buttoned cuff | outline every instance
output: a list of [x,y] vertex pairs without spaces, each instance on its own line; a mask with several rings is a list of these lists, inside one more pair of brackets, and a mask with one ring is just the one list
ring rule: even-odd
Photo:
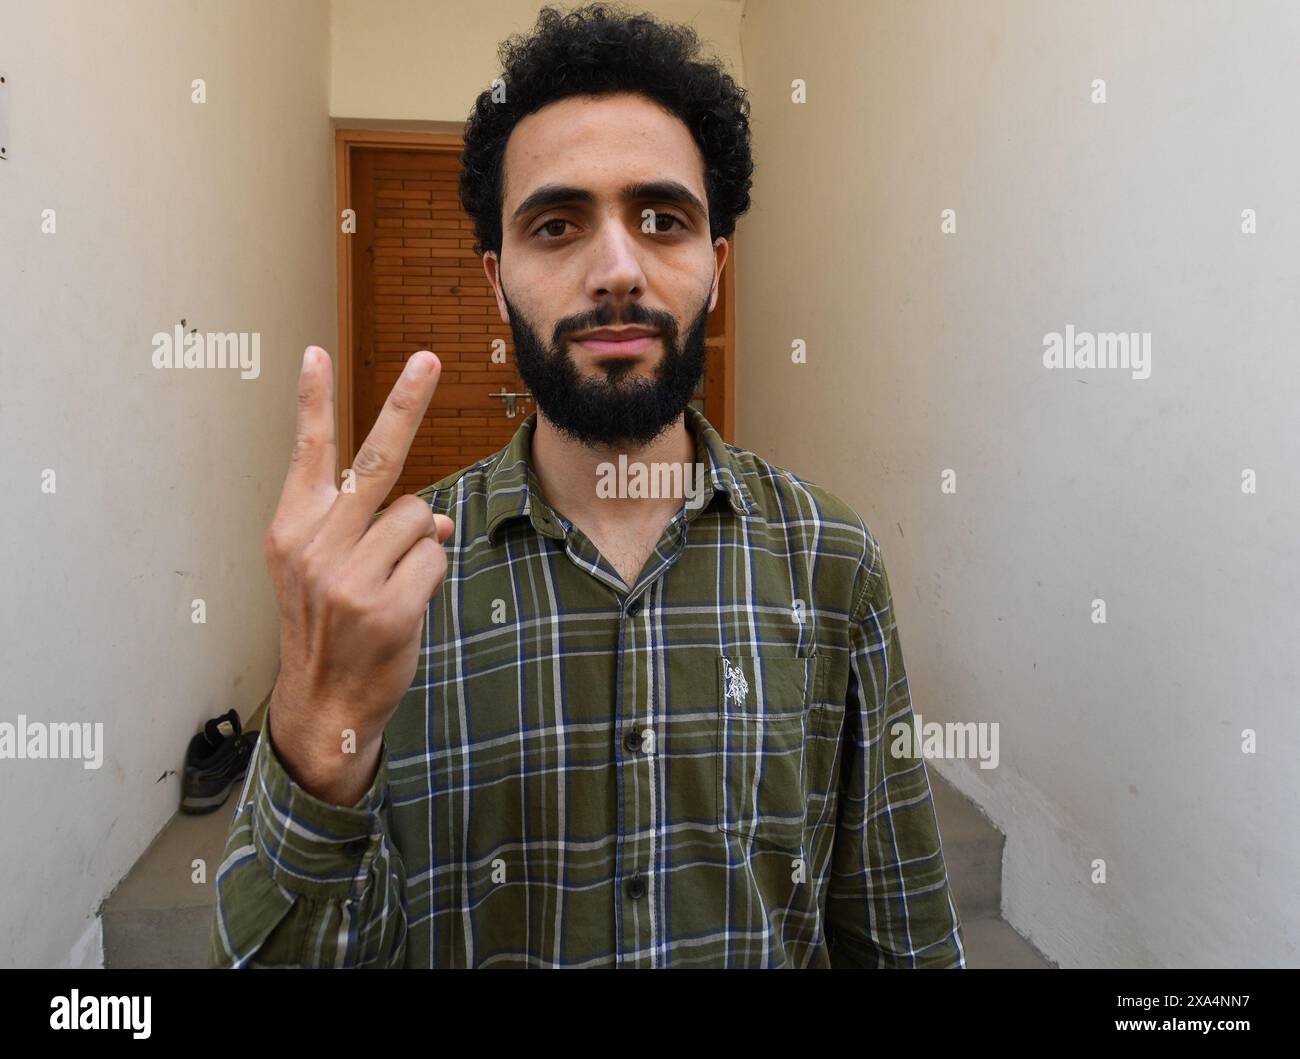
[[377,772],[369,789],[353,807],[333,805],[311,795],[288,775],[272,746],[267,719],[250,766],[254,770],[252,821],[253,842],[258,858],[275,881],[292,893],[315,898],[360,899],[366,890],[372,863],[384,845],[385,833],[382,811],[387,797],[387,746],[382,742]]

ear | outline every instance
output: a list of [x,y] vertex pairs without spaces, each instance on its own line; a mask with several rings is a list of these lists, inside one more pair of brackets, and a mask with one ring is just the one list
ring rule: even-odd
[[712,312],[717,303],[723,269],[729,257],[730,246],[726,238],[720,237],[714,242],[715,264],[715,271],[708,311]]
[[486,276],[492,286],[497,303],[500,319],[505,323],[509,323],[509,317],[506,303],[500,286],[499,261],[496,252],[488,251],[483,254],[483,265]]

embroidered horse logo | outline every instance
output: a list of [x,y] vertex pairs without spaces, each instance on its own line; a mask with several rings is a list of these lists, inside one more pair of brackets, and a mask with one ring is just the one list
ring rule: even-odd
[[731,701],[733,697],[737,706],[743,704],[748,693],[748,685],[742,669],[738,666],[733,667],[729,661],[724,658],[724,670],[725,678],[724,701]]

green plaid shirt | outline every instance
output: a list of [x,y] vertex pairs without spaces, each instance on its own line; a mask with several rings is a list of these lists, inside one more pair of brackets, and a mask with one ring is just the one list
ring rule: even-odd
[[879,543],[851,508],[829,492],[726,442],[692,406],[686,416],[704,473],[703,503],[685,505],[667,527],[631,591],[583,532],[546,504],[530,462],[534,413],[505,449],[417,494],[455,521],[445,581],[429,603],[417,675],[387,728],[373,786],[353,808],[330,805],[309,795],[286,775],[265,727],[243,787],[218,875],[210,960],[215,966],[965,967],[960,919],[951,894],[924,759],[891,755],[892,725],[915,722]]

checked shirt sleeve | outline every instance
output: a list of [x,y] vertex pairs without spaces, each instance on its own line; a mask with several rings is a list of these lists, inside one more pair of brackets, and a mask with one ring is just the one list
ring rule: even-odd
[[407,929],[404,864],[390,840],[387,825],[387,744],[383,746],[375,781],[354,807],[334,806],[310,795],[290,778],[274,751],[267,720],[257,744],[216,877],[217,907],[211,933],[209,963],[215,967],[393,967],[403,962]]
[[952,899],[924,757],[899,757],[891,753],[896,723],[914,724],[910,693],[893,609],[891,592],[878,543],[868,531],[865,576],[851,615],[851,650],[838,813],[827,905],[827,931],[832,967],[966,967],[959,914]]

